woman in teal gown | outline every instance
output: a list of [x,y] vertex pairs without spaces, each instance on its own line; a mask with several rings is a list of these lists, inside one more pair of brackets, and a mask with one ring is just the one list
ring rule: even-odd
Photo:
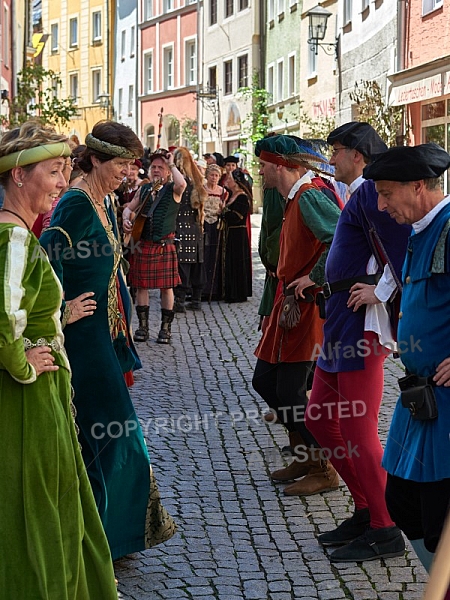
[[[127,175],[129,165],[144,152],[141,143],[132,131],[119,123],[105,121],[97,124],[86,140],[87,149],[79,164],[86,174],[83,180],[64,195],[55,210],[50,226],[41,237],[41,241],[60,280],[67,300],[91,291],[97,305],[91,316],[65,327],[66,346],[73,372],[74,401],[80,433],[79,438],[85,463],[99,512],[109,543],[113,559],[147,548],[170,538],[175,531],[174,523],[161,504],[155,480],[152,474],[145,442],[123,375],[123,370],[113,343],[124,326],[124,316],[119,313],[119,291],[120,246],[114,233],[113,214],[105,208],[104,197],[118,187],[118,182]],[[122,356],[128,350],[121,344]]]

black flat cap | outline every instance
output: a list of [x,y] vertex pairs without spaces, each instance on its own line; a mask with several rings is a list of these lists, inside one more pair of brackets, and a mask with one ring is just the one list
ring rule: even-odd
[[390,148],[385,152],[373,157],[373,162],[364,168],[363,174],[364,178],[376,181],[381,180],[405,182],[436,178],[446,171],[450,166],[450,155],[441,147],[434,143],[428,143],[416,146],[402,146]]
[[239,158],[231,155],[224,159],[224,164],[231,163],[239,164]]
[[331,132],[327,139],[327,143],[331,145],[339,141],[345,147],[357,150],[366,157],[370,159],[375,154],[383,152],[387,150],[387,146],[373,128],[367,122],[357,122],[353,121],[342,125]]
[[216,159],[216,163],[221,167],[225,166],[224,165],[224,158],[222,154],[218,152],[213,152],[212,154],[215,158]]

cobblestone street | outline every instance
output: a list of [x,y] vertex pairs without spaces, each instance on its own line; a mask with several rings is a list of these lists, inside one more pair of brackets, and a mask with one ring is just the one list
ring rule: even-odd
[[[412,600],[421,598],[427,576],[409,547],[404,557],[356,564],[332,565],[327,558],[328,551],[317,544],[316,535],[331,529],[352,511],[347,490],[343,483],[338,491],[305,498],[283,496],[283,485],[273,485],[268,476],[271,470],[283,466],[282,447],[287,444],[287,437],[281,425],[265,425],[261,416],[267,407],[250,386],[255,360],[253,352],[259,338],[257,312],[264,274],[256,252],[259,214],[252,216],[254,297],[243,304],[204,303],[203,311],[176,315],[173,327],[173,343],[169,348],[155,343],[159,325],[159,302],[157,294],[151,294],[151,340],[138,346],[144,368],[137,372],[132,395],[148,443],[151,459],[164,504],[178,524],[178,533],[167,543],[144,552],[131,555],[115,563],[121,600],[191,599],[196,600],[284,600],[299,599]],[[396,379],[399,373],[398,361],[387,359],[385,395],[380,418],[380,433],[385,439],[396,395]]]

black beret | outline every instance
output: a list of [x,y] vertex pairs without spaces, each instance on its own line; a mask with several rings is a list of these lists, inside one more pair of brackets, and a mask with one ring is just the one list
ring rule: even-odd
[[434,143],[428,143],[416,146],[401,146],[391,148],[384,152],[373,157],[373,162],[364,169],[363,174],[364,178],[376,181],[381,180],[405,182],[436,178],[446,171],[450,165],[450,155],[441,147]]
[[327,139],[328,144],[332,145],[338,141],[345,147],[357,150],[366,157],[370,159],[375,154],[383,152],[387,150],[387,146],[373,128],[367,123],[354,121],[342,125],[331,132]]
[[239,164],[239,158],[231,155],[224,159],[224,164],[231,163]]

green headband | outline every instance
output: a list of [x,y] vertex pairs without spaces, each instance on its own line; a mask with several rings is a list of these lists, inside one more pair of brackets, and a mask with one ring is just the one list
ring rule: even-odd
[[99,139],[95,137],[91,134],[88,134],[85,139],[86,146],[91,149],[111,156],[129,159],[135,159],[136,155],[126,148],[126,147],[113,144]]
[[71,152],[70,148],[66,142],[57,142],[53,143],[45,144],[15,152],[0,158],[0,174],[8,171],[16,167],[26,166],[32,164],[44,161],[53,158],[70,156]]

